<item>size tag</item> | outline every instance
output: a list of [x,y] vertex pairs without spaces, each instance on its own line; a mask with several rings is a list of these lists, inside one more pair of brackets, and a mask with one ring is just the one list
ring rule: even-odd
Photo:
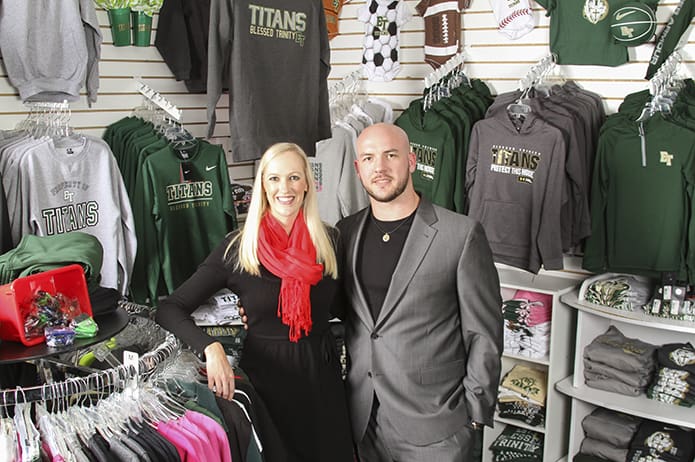
[[126,389],[133,391],[137,390],[138,385],[139,369],[139,354],[131,351],[125,350],[123,353],[123,364],[126,368],[128,374],[132,374],[128,380],[126,385]]
[[189,162],[183,162],[180,166],[181,175],[181,179],[185,182],[189,182],[196,181],[196,176],[194,171],[193,164]]

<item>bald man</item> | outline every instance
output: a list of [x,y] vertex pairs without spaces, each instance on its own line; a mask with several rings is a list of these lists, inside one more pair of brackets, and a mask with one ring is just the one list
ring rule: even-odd
[[476,431],[492,423],[500,374],[503,328],[499,282],[489,246],[481,225],[465,216],[440,207],[419,196],[414,189],[411,175],[416,168],[416,157],[403,130],[392,124],[375,124],[365,129],[358,138],[355,168],[370,199],[371,206],[337,223],[341,236],[339,254],[346,304],[343,316],[346,329],[345,337],[350,363],[347,383],[354,438],[362,462],[455,462],[470,461]]

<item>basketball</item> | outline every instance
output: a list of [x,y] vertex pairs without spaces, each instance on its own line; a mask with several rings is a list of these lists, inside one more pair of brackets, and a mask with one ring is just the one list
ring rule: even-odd
[[611,17],[611,33],[617,43],[627,46],[636,46],[644,43],[651,39],[655,32],[656,28],[656,19],[654,11],[647,5],[639,2],[629,2],[614,12]]

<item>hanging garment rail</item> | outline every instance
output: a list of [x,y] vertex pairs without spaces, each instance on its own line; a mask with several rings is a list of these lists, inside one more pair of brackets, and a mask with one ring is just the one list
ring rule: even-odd
[[166,112],[177,121],[181,122],[182,111],[173,104],[158,92],[153,89],[147,84],[136,78],[134,78],[137,91],[160,108]]
[[460,52],[448,59],[443,65],[436,69],[432,71],[424,78],[425,88],[429,88],[433,85],[437,83],[445,76],[455,69],[463,65],[465,61],[464,54],[463,52]]
[[658,94],[662,87],[672,81],[680,67],[680,63],[682,62],[682,56],[678,51],[674,51],[661,65],[657,70],[649,81],[650,85],[650,93],[654,95]]
[[73,132],[69,125],[71,114],[69,103],[66,101],[60,102],[27,102],[25,105],[29,111],[26,118],[17,124],[16,129],[28,131],[35,136],[68,136]]
[[555,65],[557,61],[556,59],[556,55],[552,54],[542,58],[537,64],[533,65],[525,77],[520,80],[519,84],[519,88],[522,92],[527,91],[539,83],[542,79]]
[[146,381],[162,369],[164,365],[179,354],[181,350],[181,344],[172,334],[167,333],[164,341],[154,349],[140,357],[136,368],[125,364],[101,371],[82,377],[70,378],[64,381],[29,387],[0,390],[0,406],[7,406],[22,402],[41,401],[63,398],[88,391],[97,391],[113,389],[123,389],[126,382],[134,379]]

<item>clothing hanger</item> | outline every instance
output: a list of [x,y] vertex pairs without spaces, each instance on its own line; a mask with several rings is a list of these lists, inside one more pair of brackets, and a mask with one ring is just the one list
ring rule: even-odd
[[533,112],[532,107],[527,103],[530,87],[523,90],[519,98],[514,102],[507,105],[506,110],[508,114],[512,117],[519,119],[523,119],[529,114]]

